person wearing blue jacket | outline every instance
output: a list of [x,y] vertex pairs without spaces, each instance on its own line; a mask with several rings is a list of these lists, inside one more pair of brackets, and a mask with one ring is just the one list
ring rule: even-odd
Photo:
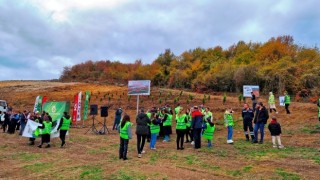
[[191,130],[192,128],[194,135],[193,133],[194,139],[194,148],[196,149],[200,149],[201,147],[201,136],[203,121],[203,114],[202,114],[197,106],[195,106],[193,112],[192,111],[192,115]]
[[112,130],[117,130],[118,126],[120,123],[122,112],[123,112],[121,108],[118,108],[115,113],[114,125],[113,126]]

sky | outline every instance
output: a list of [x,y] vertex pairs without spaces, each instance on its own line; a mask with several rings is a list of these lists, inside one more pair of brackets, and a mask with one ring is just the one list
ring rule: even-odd
[[207,49],[218,45],[227,48],[241,40],[248,42],[265,42],[271,38],[283,35],[293,35],[296,44],[309,47],[319,47],[320,41],[320,1],[316,0],[199,0],[94,0],[87,1],[80,0],[0,0],[0,80],[37,80],[58,79],[64,67],[73,65],[90,60],[96,61],[101,60],[116,60],[126,63],[140,59],[145,63],[151,63],[166,49],[170,49],[176,56],[185,51],[199,47]]

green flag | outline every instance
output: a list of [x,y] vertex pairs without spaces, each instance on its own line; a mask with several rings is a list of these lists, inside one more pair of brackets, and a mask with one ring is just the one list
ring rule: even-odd
[[88,118],[88,111],[89,105],[90,93],[91,92],[87,91],[85,93],[85,98],[84,111],[83,120],[87,120]]

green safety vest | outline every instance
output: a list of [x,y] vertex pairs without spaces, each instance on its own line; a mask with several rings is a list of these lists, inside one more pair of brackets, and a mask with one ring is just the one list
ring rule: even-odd
[[127,123],[123,126],[125,127],[121,127],[121,124],[120,127],[120,137],[124,139],[129,139],[128,131],[128,127],[132,124],[129,122],[125,122]]
[[48,122],[43,122],[44,128],[42,131],[42,134],[51,134],[52,126],[52,122],[46,123]]
[[269,100],[268,103],[271,104],[275,104],[275,99],[273,94],[269,96]]
[[160,131],[160,126],[159,125],[155,125],[152,123],[151,122],[150,128],[151,134],[158,134]]
[[[40,135],[41,133],[39,128],[37,128],[34,132],[34,136],[36,136],[36,137]],[[34,121],[38,123],[39,123],[39,119],[35,119]]]
[[179,106],[175,108],[175,114],[177,115],[180,111],[181,107]]
[[225,119],[226,117],[226,122],[227,126],[234,126],[234,122],[232,114],[226,114],[225,117],[226,115]]
[[212,117],[212,112],[209,111],[208,113],[205,113],[204,117],[204,121],[208,120],[207,119],[207,118]]
[[285,95],[285,99],[284,103],[286,104],[290,104],[291,103],[290,96],[289,95]]
[[177,121],[176,125],[176,129],[177,129],[180,130],[178,129],[182,130],[186,129],[186,125],[185,121],[186,115],[184,114],[180,115],[182,116],[177,115],[176,117],[177,117],[176,121]]
[[191,125],[192,119],[190,114],[186,114],[187,121],[186,126],[187,127],[191,127]]
[[215,124],[212,128],[209,123],[206,123],[206,129],[204,129],[203,137],[208,140],[212,140],[213,139],[213,135],[215,131]]
[[147,116],[150,120],[152,114],[150,113],[152,112],[148,112],[147,115]]
[[171,126],[172,124],[172,115],[171,114],[167,114],[167,118],[166,121],[163,122],[163,126]]
[[71,119],[71,118],[68,119],[64,117],[62,119],[62,124],[60,128],[60,130],[69,130],[70,129]]
[[163,118],[164,116],[161,111],[158,113],[159,117],[159,118]]

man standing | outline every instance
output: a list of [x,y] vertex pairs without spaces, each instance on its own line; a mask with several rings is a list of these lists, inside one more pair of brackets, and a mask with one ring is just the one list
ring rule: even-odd
[[291,100],[290,96],[289,96],[287,91],[284,92],[285,97],[284,101],[285,105],[286,113],[289,114],[291,113],[289,109],[289,106],[291,102]]
[[255,135],[254,137],[254,135],[252,121],[254,117],[254,111],[250,108],[249,107],[249,106],[246,102],[244,105],[244,109],[242,110],[243,126],[244,132],[246,139],[246,141],[249,141],[249,135],[248,130],[249,128],[251,139],[253,142],[254,140]]
[[252,98],[251,96],[252,103],[253,111],[255,111],[256,106],[257,102],[255,94],[252,92],[251,93]]
[[27,111],[25,110],[22,114],[21,112],[20,119],[20,123],[21,127],[19,133],[19,135],[22,135],[23,132],[27,122]]
[[259,142],[261,144],[263,143],[264,135],[264,127],[267,122],[269,115],[267,109],[264,107],[262,102],[260,102],[257,104],[257,108],[255,113],[254,124],[255,122],[254,130],[254,134],[255,138],[253,142],[254,143],[258,143],[258,131],[260,128],[261,138]]
[[194,148],[196,149],[200,149],[201,147],[201,134],[203,119],[203,115],[200,111],[196,105],[193,112],[192,111],[192,115],[191,130],[193,130],[194,142]]

